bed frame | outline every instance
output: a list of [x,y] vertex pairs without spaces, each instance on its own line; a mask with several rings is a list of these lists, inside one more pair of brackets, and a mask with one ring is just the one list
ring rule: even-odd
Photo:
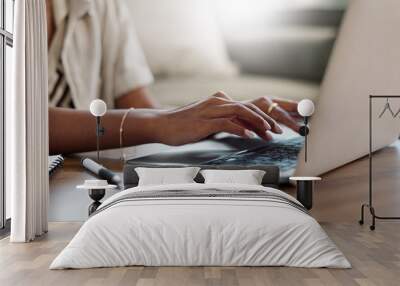
[[[132,161],[128,161],[124,166],[123,172],[124,184],[124,189],[132,188],[138,185],[139,178],[134,168],[140,167],[155,168],[171,168],[192,166],[199,167],[202,169],[213,169],[236,170],[264,170],[266,173],[263,178],[262,183],[264,186],[277,188],[279,183],[279,168],[276,166],[259,166],[253,165],[241,166],[233,165],[235,166],[223,165],[212,166],[210,165],[195,165],[173,164],[153,164],[139,163]],[[197,183],[204,183],[204,179],[200,173],[194,178]]]

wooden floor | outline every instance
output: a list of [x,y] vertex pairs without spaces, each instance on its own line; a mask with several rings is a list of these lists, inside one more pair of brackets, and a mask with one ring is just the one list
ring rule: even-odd
[[367,226],[361,227],[355,223],[323,224],[324,228],[332,239],[345,254],[352,264],[353,268],[348,270],[332,269],[313,269],[278,267],[125,267],[121,268],[78,270],[48,270],[49,264],[68,242],[80,227],[80,223],[51,223],[48,235],[29,244],[9,244],[7,239],[0,242],[0,285],[5,286],[30,285],[28,286],[43,285],[71,286],[76,285],[137,285],[143,286],[164,285],[168,286],[189,285],[225,285],[229,286],[240,285],[247,286],[258,285],[300,285],[366,285],[398,286],[400,282],[400,235],[399,226],[392,223],[379,225],[378,229],[374,232],[369,231]]
[[[82,223],[50,223],[50,229],[48,234],[30,244],[10,244],[7,239],[0,241],[0,285],[69,285],[166,285],[170,286],[181,285],[349,285],[400,285],[400,223],[379,221],[374,232],[370,231],[367,225],[359,226],[357,222],[359,218],[360,204],[367,199],[368,176],[368,163],[366,159],[362,159],[341,168],[323,176],[323,180],[317,186],[312,214],[321,224],[331,238],[335,242],[352,264],[353,268],[348,270],[322,269],[307,269],[280,267],[135,267],[103,269],[50,271],[47,267],[78,230]],[[374,201],[378,215],[400,215],[400,143],[376,153],[374,160],[374,184],[375,190]],[[76,161],[70,160],[51,182],[53,188],[71,187],[88,175],[81,172]],[[293,194],[293,188],[287,187],[286,192]]]

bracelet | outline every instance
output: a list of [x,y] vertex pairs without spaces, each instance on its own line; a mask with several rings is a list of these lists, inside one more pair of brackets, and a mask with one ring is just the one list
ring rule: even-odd
[[120,144],[121,156],[121,160],[124,160],[123,144],[123,140],[124,124],[127,117],[130,112],[131,111],[135,109],[133,108],[129,108],[124,114],[121,121],[120,128]]

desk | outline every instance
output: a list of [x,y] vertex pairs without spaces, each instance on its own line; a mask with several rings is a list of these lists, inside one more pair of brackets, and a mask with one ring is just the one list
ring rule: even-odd
[[[349,222],[356,223],[359,219],[359,205],[366,200],[368,195],[368,158],[363,158],[321,176],[323,180],[318,184],[318,192],[315,192],[313,208],[310,213],[320,222]],[[75,186],[86,180],[94,177],[82,168],[78,157],[66,157],[64,167],[55,172],[50,181],[50,202],[49,221],[83,221],[87,216],[87,208],[91,201],[86,193],[76,190]],[[375,206],[381,211],[381,215],[400,214],[400,140],[396,143],[377,152],[374,156],[374,168]],[[115,172],[122,172],[123,163],[118,160],[103,160],[103,164]],[[295,186],[284,186],[282,190],[295,196]],[[115,191],[110,191],[107,195],[111,195]]]
[[[49,221],[83,221],[88,217],[87,210],[89,205],[93,202],[88,195],[87,191],[77,190],[76,186],[81,184],[86,180],[95,178],[90,172],[83,168],[80,162],[81,158],[76,156],[71,157],[66,157],[62,168],[58,169],[50,178],[50,189],[49,212]],[[119,160],[104,159],[101,163],[110,169],[116,172],[121,173],[124,164]],[[118,190],[113,189],[107,191],[105,197],[106,198],[118,192]]]

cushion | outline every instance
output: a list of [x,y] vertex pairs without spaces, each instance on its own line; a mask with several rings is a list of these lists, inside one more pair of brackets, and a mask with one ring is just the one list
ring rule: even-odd
[[137,172],[139,179],[138,186],[154,185],[177,184],[194,183],[194,179],[201,168],[195,167],[168,168],[151,168],[139,167],[134,170]]
[[207,169],[200,172],[203,177],[206,184],[219,183],[229,184],[233,183],[236,184],[257,185],[262,185],[262,180],[266,172],[261,170],[213,170]]

